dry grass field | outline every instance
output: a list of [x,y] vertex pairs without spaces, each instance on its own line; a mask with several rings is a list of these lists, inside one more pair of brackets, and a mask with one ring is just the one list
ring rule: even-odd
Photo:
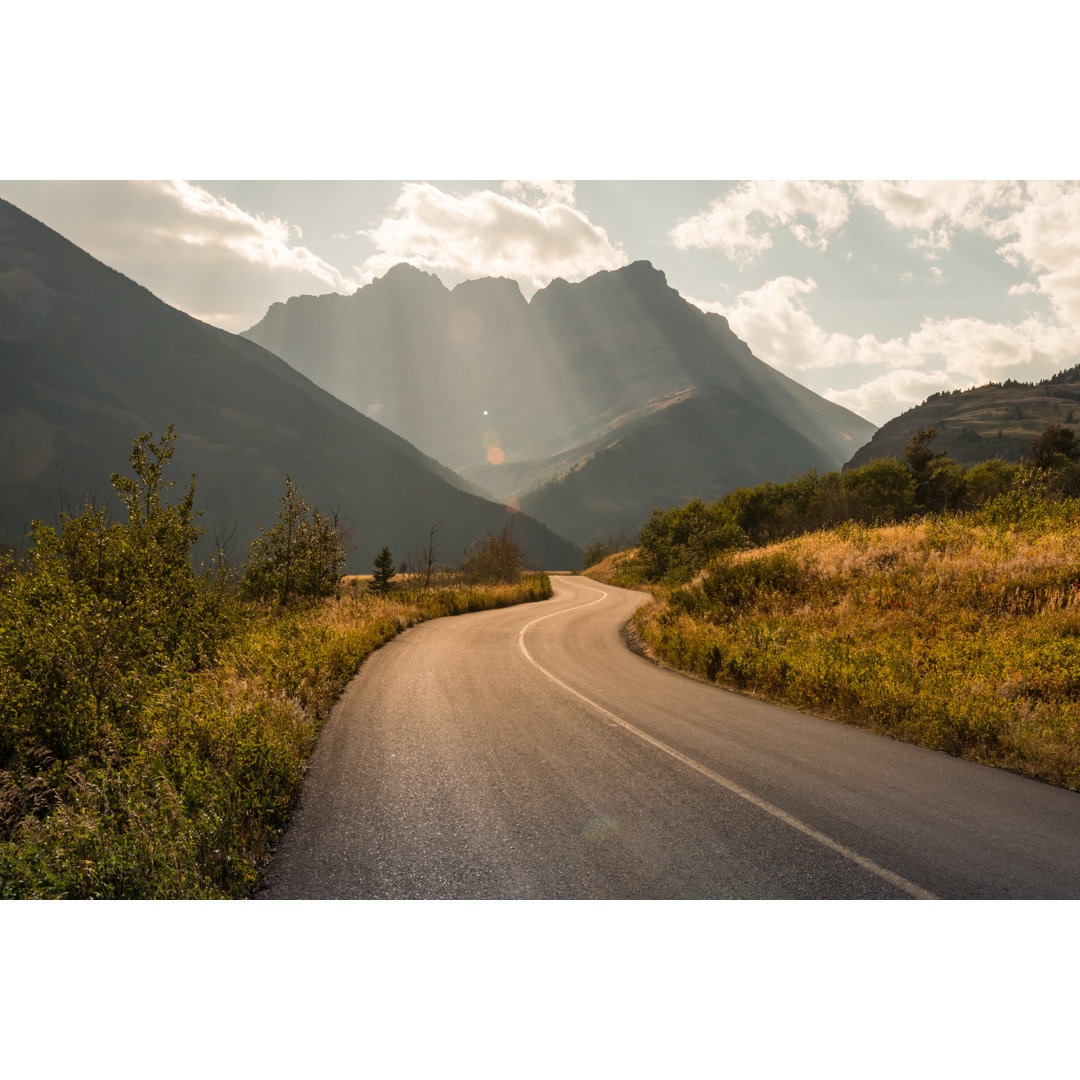
[[[971,514],[930,516],[907,524],[878,527],[848,525],[717,558],[689,582],[675,587],[653,587],[659,602],[640,611],[634,620],[637,632],[654,658],[696,677],[901,739],[1080,790],[1080,508],[1075,500],[1047,502],[1012,493]],[[625,552],[588,571],[598,578],[629,583],[633,555]]]

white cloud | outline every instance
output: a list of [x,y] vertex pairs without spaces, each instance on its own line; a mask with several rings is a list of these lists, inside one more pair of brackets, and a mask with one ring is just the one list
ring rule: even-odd
[[1013,237],[998,250],[1013,266],[1025,265],[1037,275],[1037,291],[1046,295],[1059,318],[1074,325],[1080,325],[1080,182],[1032,182],[1027,185],[1029,199],[999,230],[998,235]]
[[822,329],[807,308],[806,298],[817,290],[814,280],[781,276],[756,289],[739,294],[732,303],[692,303],[727,316],[732,329],[759,358],[805,383],[824,370],[864,369],[873,373],[856,387],[824,389],[823,395],[880,424],[938,390],[960,389],[1009,378],[1030,382],[1050,375],[1075,362],[1080,350],[1080,330],[1033,315],[1015,324],[993,323],[974,318],[927,319],[907,337],[882,340],[869,333],[858,337]]
[[856,365],[900,366],[917,362],[908,349],[895,340],[882,342],[872,335],[857,337],[823,330],[814,320],[803,298],[817,290],[816,281],[785,276],[771,280],[758,289],[741,293],[732,304],[704,304],[694,301],[698,306],[724,315],[735,333],[749,344],[752,350],[760,359],[797,378],[810,371]]
[[611,243],[604,229],[594,225],[573,204],[573,185],[555,183],[513,182],[506,189],[518,196],[539,192],[534,202],[487,189],[458,196],[426,183],[406,183],[388,215],[375,228],[363,232],[379,249],[356,270],[369,280],[402,261],[432,272],[446,272],[471,278],[485,276],[508,277],[518,281],[526,295],[547,284],[555,276],[577,281],[600,270],[614,269],[629,262],[624,250]]
[[848,218],[849,200],[844,186],[822,181],[749,181],[738,185],[703,212],[680,223],[669,231],[670,238],[677,248],[716,248],[730,259],[750,260],[773,245],[772,235],[766,228],[773,225],[786,226],[795,238],[808,247],[825,250],[828,243],[828,234],[841,228]]
[[1032,381],[1046,377],[1073,363],[1080,348],[1080,336],[1075,329],[1033,315],[1015,324],[991,323],[977,318],[953,318],[924,321],[918,330],[907,337],[907,344],[914,354],[927,358],[937,357],[958,385],[974,385],[1007,378]]
[[[997,253],[1009,264],[1034,274],[1036,280],[1011,286],[1010,295],[1036,292],[1046,296],[1058,318],[1069,324],[1080,327],[1080,182],[1074,181],[867,181],[856,185],[857,200],[880,211],[891,225],[913,232],[910,247],[922,250],[927,259],[936,260],[940,252],[950,250],[954,234],[960,229],[1002,241]],[[936,280],[942,280],[942,270],[937,265],[930,268]]]
[[207,321],[234,331],[248,327],[264,314],[269,304],[292,292],[351,291],[357,284],[299,242],[301,230],[280,219],[251,213],[186,181],[66,181],[47,183],[15,182],[3,184],[4,194],[23,210],[40,218],[101,261],[140,282],[166,302]]
[[171,202],[179,209],[165,235],[178,236],[184,243],[231,253],[257,268],[273,270],[285,269],[311,278],[334,289],[350,289],[355,285],[335,268],[305,247],[293,245],[293,238],[302,239],[301,229],[278,218],[251,214],[232,203],[185,181],[167,181],[156,185],[167,205]]
[[[1008,294],[1038,293],[1046,296],[1056,317],[1067,326],[1080,329],[1080,181],[916,181],[902,182],[869,181],[857,185],[858,200],[879,210],[892,225],[916,232],[910,243],[931,258],[950,248],[954,232],[961,229],[1002,241],[997,253],[1009,264],[1035,275],[1035,280],[1012,285]],[[941,267],[931,266],[931,273],[939,282],[943,275]]]
[[1022,205],[1023,189],[1019,183],[1010,181],[875,181],[861,181],[855,188],[858,201],[878,209],[894,227],[915,230],[922,234],[913,239],[912,246],[947,250],[951,245],[952,232],[959,228],[991,233],[1008,214]]
[[828,389],[822,391],[822,396],[880,425],[908,408],[921,402],[934,393],[958,388],[946,372],[904,368],[899,368],[884,373],[854,388],[842,390]]

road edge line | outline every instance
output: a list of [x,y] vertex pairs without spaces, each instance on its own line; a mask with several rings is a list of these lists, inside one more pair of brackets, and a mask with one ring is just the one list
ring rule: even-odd
[[529,652],[524,641],[527,631],[540,622],[553,617],[598,604],[609,595],[602,590],[590,590],[602,593],[597,600],[563,609],[535,619],[523,626],[518,635],[518,646],[527,660],[547,678],[629,732],[701,774],[735,795],[814,840],[915,899],[936,900],[937,896],[839,842],[769,802],[633,725],[587,697],[564,682],[537,662]]

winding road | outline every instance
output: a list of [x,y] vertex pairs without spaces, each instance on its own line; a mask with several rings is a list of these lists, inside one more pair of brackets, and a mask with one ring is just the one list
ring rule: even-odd
[[659,667],[628,650],[620,630],[646,596],[579,577],[554,576],[552,600],[434,621],[410,629],[371,656],[332,710],[311,760],[297,811],[268,868],[260,898],[781,899],[1080,898],[1080,795],[709,686]]

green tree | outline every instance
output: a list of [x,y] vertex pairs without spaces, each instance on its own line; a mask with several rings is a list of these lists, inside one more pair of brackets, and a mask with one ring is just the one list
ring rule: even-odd
[[972,509],[982,505],[992,498],[1005,494],[1012,488],[1018,467],[1015,463],[1007,462],[1000,458],[992,458],[971,466],[964,472],[964,501],[967,508]]
[[934,512],[955,509],[963,503],[965,488],[964,474],[958,465],[944,454],[936,456],[916,484],[916,498],[919,506]]
[[746,533],[736,520],[732,508],[724,502],[705,503],[700,499],[693,499],[684,506],[666,510],[654,509],[639,533],[638,551],[650,580],[659,580],[675,573],[687,578],[719,554],[748,545]]
[[910,440],[905,449],[905,460],[917,480],[922,477],[933,461],[945,455],[941,452],[932,451],[931,445],[937,436],[937,430],[933,428],[919,430]]
[[269,531],[259,527],[260,535],[251,542],[241,590],[247,597],[271,600],[283,605],[290,597],[312,598],[332,594],[343,572],[346,557],[342,530],[330,517],[312,509],[300,493],[288,474],[276,523]]
[[371,590],[379,595],[385,595],[392,589],[392,579],[396,573],[391,552],[388,546],[384,546],[373,561],[373,576],[370,586]]
[[936,429],[919,429],[909,442],[905,450],[905,458],[915,480],[915,497],[916,509],[935,512],[954,508],[963,501],[964,483],[963,471],[942,451],[934,451],[931,446],[937,435]]
[[859,468],[847,470],[841,473],[843,490],[850,500],[850,518],[869,523],[886,523],[899,522],[910,516],[913,510],[915,486],[911,472],[901,463],[892,458],[876,459]]
[[1080,452],[1075,433],[1071,429],[1052,425],[1033,439],[1028,451],[1028,460],[1037,468],[1045,470],[1061,469],[1077,459]]
[[609,556],[613,552],[613,547],[608,543],[597,541],[590,545],[584,552],[584,566],[587,568],[599,563]]

